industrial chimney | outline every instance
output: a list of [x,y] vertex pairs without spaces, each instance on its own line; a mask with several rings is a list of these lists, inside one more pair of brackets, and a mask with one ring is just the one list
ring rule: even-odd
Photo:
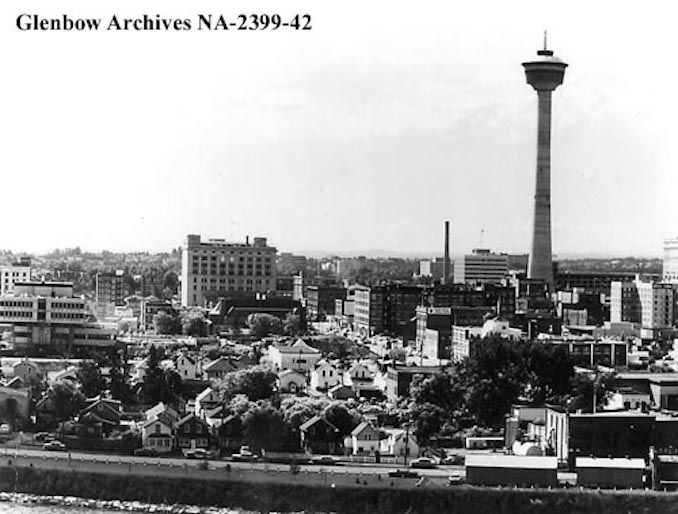
[[450,273],[450,265],[449,242],[449,221],[445,221],[445,243],[444,252],[443,275],[441,281],[442,285],[447,285],[449,281]]

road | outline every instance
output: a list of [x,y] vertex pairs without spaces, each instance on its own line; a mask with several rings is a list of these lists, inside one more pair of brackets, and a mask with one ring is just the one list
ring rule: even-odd
[[386,483],[399,487],[432,486],[442,487],[448,485],[448,478],[451,474],[463,475],[463,468],[459,466],[448,466],[434,469],[416,470],[422,478],[390,478],[388,472],[398,468],[394,466],[380,466],[351,463],[335,466],[301,465],[298,473],[293,473],[289,464],[231,462],[219,460],[209,460],[205,470],[203,461],[178,458],[163,458],[107,455],[78,452],[53,452],[35,449],[5,447],[4,453],[0,454],[0,465],[84,472],[129,475],[187,477],[210,480],[243,480],[257,482],[320,484],[339,486],[382,486]]

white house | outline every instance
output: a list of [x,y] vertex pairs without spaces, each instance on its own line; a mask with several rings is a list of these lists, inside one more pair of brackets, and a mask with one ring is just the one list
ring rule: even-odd
[[202,418],[205,411],[215,408],[219,405],[220,401],[219,393],[211,387],[208,387],[198,395],[195,400],[194,410],[197,417]]
[[408,457],[418,457],[420,450],[415,437],[412,431],[408,431],[400,428],[384,429],[388,437],[380,441],[380,453],[387,455],[392,455],[403,458],[406,454]]
[[311,371],[311,389],[318,391],[326,391],[335,386],[342,384],[342,374],[334,364],[325,360],[318,362],[317,367]]
[[361,422],[351,433],[351,450],[354,455],[366,454],[373,455],[379,450],[380,446],[379,431],[371,424],[367,422]]
[[177,358],[175,364],[176,370],[183,380],[201,380],[203,377],[201,362],[197,356],[193,356],[187,353],[181,353]]
[[157,417],[145,422],[142,427],[142,447],[152,449],[160,453],[169,453],[172,449],[173,434],[172,423],[161,417]]
[[298,370],[287,369],[278,373],[278,387],[280,392],[295,393],[305,390],[308,386],[308,381],[306,375]]
[[292,346],[276,345],[269,346],[267,357],[265,358],[276,370],[292,369],[309,371],[313,369],[321,358],[320,351],[307,345],[303,340],[299,339]]
[[350,367],[346,376],[347,385],[353,385],[357,383],[361,383],[372,382],[373,377],[371,372],[365,363],[357,362]]

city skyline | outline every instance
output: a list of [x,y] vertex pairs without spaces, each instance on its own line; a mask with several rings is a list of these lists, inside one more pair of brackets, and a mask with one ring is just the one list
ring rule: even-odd
[[[607,3],[580,9],[527,2],[519,8],[489,1],[462,8],[426,1],[416,13],[403,3],[320,5],[302,1],[284,8],[313,15],[313,30],[303,33],[24,33],[15,29],[15,17],[28,9],[16,0],[0,6],[3,46],[12,49],[5,64],[10,78],[3,86],[3,206],[14,222],[4,224],[0,248],[37,253],[74,246],[93,251],[168,251],[180,245],[188,233],[241,242],[246,235],[266,237],[281,252],[354,254],[380,248],[395,255],[443,255],[443,220],[451,220],[451,252],[459,255],[481,245],[499,252],[529,253],[536,126],[536,101],[519,65],[541,48],[543,29],[549,30],[549,47],[569,63],[566,92],[554,92],[552,171],[553,252],[556,257],[574,254],[660,256],[663,241],[678,234],[670,193],[678,189],[673,121],[677,99],[655,79],[660,68],[668,84],[674,71],[663,66],[676,42],[665,1],[652,11],[638,11],[630,2],[614,3],[616,23],[611,25]],[[30,10],[43,16],[139,16],[145,13],[184,18],[200,12],[236,13],[253,11],[245,2],[224,7],[215,1],[189,7],[156,0],[133,8],[66,0],[56,12],[47,1],[33,3]],[[256,11],[280,11],[280,3],[258,3]]]

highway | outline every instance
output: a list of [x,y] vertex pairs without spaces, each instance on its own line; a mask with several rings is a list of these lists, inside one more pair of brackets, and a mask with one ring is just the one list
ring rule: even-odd
[[463,476],[463,468],[459,466],[445,466],[440,468],[415,470],[422,478],[393,478],[388,476],[388,472],[402,467],[383,465],[374,465],[345,462],[336,466],[300,465],[298,473],[293,473],[289,464],[234,462],[223,460],[208,460],[206,470],[204,461],[171,457],[165,458],[109,455],[79,452],[57,452],[34,449],[5,447],[0,456],[0,465],[71,471],[128,475],[183,477],[211,480],[242,480],[258,482],[321,484],[337,486],[382,486],[386,483],[395,487],[446,486],[450,475]]

